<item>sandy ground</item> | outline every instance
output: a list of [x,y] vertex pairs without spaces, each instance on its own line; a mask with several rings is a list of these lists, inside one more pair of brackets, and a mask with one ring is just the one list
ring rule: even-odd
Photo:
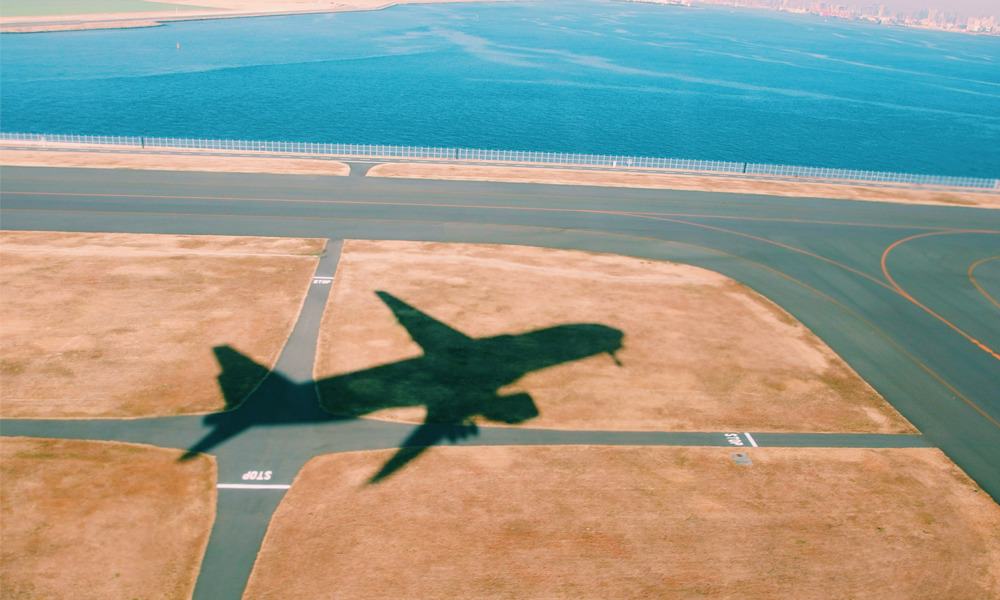
[[324,175],[331,176],[347,176],[351,170],[347,164],[335,161],[318,159],[218,156],[199,154],[139,154],[77,151],[13,150],[0,147],[0,164],[10,166],[67,167],[118,169],[252,173]]
[[[717,273],[690,266],[610,255],[513,246],[393,242],[347,241],[321,327],[315,374],[318,379],[342,375],[421,356],[421,350],[374,291],[383,290],[471,337],[519,334],[563,324],[595,323],[622,331],[624,348],[618,353],[620,367],[605,353],[535,371],[500,389],[500,394],[530,393],[540,415],[524,422],[525,426],[576,429],[741,431],[898,432],[912,430],[905,420],[810,331],[764,297]],[[359,386],[385,385],[385,390],[413,395],[412,404],[423,404],[439,393],[431,381],[399,391],[399,373],[386,373],[390,381],[360,381]],[[423,407],[381,409],[374,416],[391,420],[420,421],[425,417]],[[342,387],[320,383],[320,391],[328,408],[344,404]],[[524,351],[523,361],[534,362],[533,349]],[[466,368],[455,362],[456,374]]]
[[43,25],[10,25],[6,26],[0,25],[0,32],[7,33],[32,33],[89,30],[157,27],[163,25],[161,21],[147,20],[128,20],[124,21],[87,22],[73,23],[63,23]]
[[0,530],[3,542],[0,546],[0,575],[3,598],[71,598],[78,599],[139,598],[190,599],[214,518],[216,468],[213,459],[204,455],[179,464],[179,451],[121,443],[2,437],[0,441],[0,471],[4,483],[0,489]]
[[0,413],[5,417],[126,417],[207,412],[225,407],[216,378],[218,369],[212,347],[229,344],[263,365],[273,365],[292,328],[325,242],[317,239],[23,232],[0,233],[0,310],[5,317],[0,327],[0,376],[4,381]]
[[705,191],[801,197],[875,201],[911,204],[960,205],[1000,208],[1000,190],[988,193],[972,192],[948,188],[892,187],[814,182],[803,182],[717,176],[547,168],[478,165],[452,165],[425,163],[387,163],[378,165],[368,171],[367,176],[407,178],[533,183]]
[[391,453],[387,451],[327,455],[310,460],[275,513],[244,598],[328,598],[334,589],[338,599],[397,598],[737,598],[975,600],[1000,596],[1000,508],[937,449],[749,449],[752,466],[735,465],[726,448],[602,447],[435,447],[395,476],[377,485],[366,485],[367,478]]
[[0,17],[0,31],[24,33],[90,29],[145,27],[173,20],[231,18],[254,15],[308,13],[326,13],[379,10],[399,5],[501,0],[290,0],[169,0],[178,7],[171,11],[118,12],[108,13],[78,13],[74,14]]

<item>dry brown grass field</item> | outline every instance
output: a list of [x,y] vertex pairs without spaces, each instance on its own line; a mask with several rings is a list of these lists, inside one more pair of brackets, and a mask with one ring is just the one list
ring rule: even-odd
[[[528,392],[541,413],[523,425],[535,427],[586,429],[721,431],[911,432],[912,427],[815,335],[769,300],[720,274],[691,266],[608,255],[524,247],[400,242],[347,241],[321,327],[315,377],[324,378],[420,356],[422,351],[374,292],[382,289],[473,338],[517,333],[568,323],[598,323],[624,332],[624,348],[619,353],[620,367],[606,353],[532,372],[500,393]],[[375,417],[416,422],[423,418],[423,408],[379,410]]]
[[875,185],[861,183],[836,183],[787,181],[745,177],[676,174],[652,172],[632,172],[550,168],[518,167],[495,165],[455,165],[424,163],[386,163],[374,167],[366,174],[377,177],[416,178],[577,185],[707,191],[748,194],[873,201],[915,204],[961,205],[1000,208],[1000,191],[986,192],[973,192],[954,189]]
[[182,463],[177,461],[181,451],[120,443],[2,437],[0,441],[0,538],[0,598],[11,599],[71,598],[76,599],[143,598],[190,599],[214,517],[216,470],[214,460],[204,455]]
[[[0,146],[0,164],[11,166],[153,170],[314,175],[347,176],[351,170],[348,165],[341,162],[321,159],[230,156],[193,152],[185,154],[171,153],[129,153],[69,150],[12,150]],[[77,24],[75,27],[91,29],[95,28]]]
[[338,599],[411,598],[737,598],[979,600],[1000,596],[1000,508],[936,449],[748,449],[753,465],[736,465],[728,448],[612,447],[437,447],[382,484],[368,485],[367,479],[392,451],[362,452],[322,456],[309,462],[276,512],[244,598],[329,598],[333,589]]
[[[0,240],[0,310],[5,317],[0,328],[0,376],[4,381],[0,412],[5,417],[128,417],[206,412],[222,409],[226,405],[216,380],[219,370],[212,347],[229,344],[264,365],[273,365],[292,328],[325,240],[234,237],[24,232],[2,232]],[[246,381],[247,392],[258,382]]]

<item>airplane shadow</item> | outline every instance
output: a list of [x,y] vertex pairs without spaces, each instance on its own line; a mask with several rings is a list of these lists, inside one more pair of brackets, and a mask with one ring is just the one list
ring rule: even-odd
[[278,372],[272,372],[227,345],[213,348],[221,369],[218,379],[228,409],[205,417],[204,423],[214,428],[186,452],[182,461],[207,451],[250,428],[350,420],[387,408],[425,406],[426,418],[400,446],[398,451],[368,482],[377,483],[399,470],[429,447],[446,440],[455,440],[478,434],[476,418],[507,424],[518,424],[537,417],[540,411],[527,393],[499,394],[498,390],[529,372],[607,352],[613,359],[622,345],[623,333],[618,329],[594,323],[567,324],[511,335],[472,339],[388,293],[380,290],[376,293],[423,351],[422,356],[311,382],[293,382]]

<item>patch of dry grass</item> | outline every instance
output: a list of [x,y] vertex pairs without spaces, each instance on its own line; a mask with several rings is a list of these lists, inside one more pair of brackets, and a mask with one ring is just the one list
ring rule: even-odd
[[[322,325],[315,372],[317,379],[353,372],[422,355],[421,349],[373,292],[383,289],[473,338],[520,333],[567,323],[597,323],[621,330],[625,334],[618,367],[606,353],[536,371],[501,389],[501,393],[529,392],[541,414],[523,424],[533,427],[644,430],[879,432],[913,431],[909,424],[815,335],[767,299],[720,274],[691,266],[617,256],[514,246],[348,241],[345,246]],[[380,410],[376,417],[416,422],[423,418],[422,408]]]
[[0,412],[5,417],[123,417],[208,412],[224,408],[224,400],[216,380],[218,368],[211,348],[228,343],[263,365],[272,366],[292,328],[325,240],[237,237],[23,232],[2,232],[0,239],[0,308],[5,317],[0,329],[0,375],[4,379]]
[[736,466],[728,448],[613,447],[436,447],[382,484],[366,485],[367,478],[391,455],[391,451],[348,453],[314,458],[305,468],[276,512],[244,598],[328,598],[334,589],[338,599],[397,598],[778,598],[819,599],[840,598],[980,600],[1000,595],[1000,509],[939,451],[931,449],[748,449],[754,465]]
[[187,598],[191,596],[215,515],[215,461],[204,454],[183,463],[177,461],[180,451],[121,443],[2,437],[0,441],[0,517],[0,575],[3,598],[63,598],[86,599],[129,598]]
[[374,167],[367,172],[368,176],[383,177],[530,183],[685,190],[800,197],[874,201],[913,204],[961,205],[1000,208],[1000,190],[990,193],[964,191],[960,189],[869,185],[862,183],[835,183],[770,180],[763,178],[681,174],[654,172],[632,172],[573,169],[521,167],[494,165],[454,165],[427,163],[385,163]]
[[[135,154],[81,151],[21,150],[7,149],[0,146],[0,164],[11,166],[154,170],[216,172],[349,176],[350,168],[346,163],[316,158],[288,158],[229,156],[192,152],[184,154],[170,153],[159,154],[136,150]],[[102,28],[93,24],[73,24],[58,30]],[[155,22],[142,25],[128,25],[129,27],[154,26]]]

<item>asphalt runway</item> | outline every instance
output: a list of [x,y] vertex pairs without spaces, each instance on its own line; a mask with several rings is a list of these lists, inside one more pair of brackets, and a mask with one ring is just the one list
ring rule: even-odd
[[[671,191],[366,178],[23,168],[0,169],[0,226],[9,229],[326,237],[333,240],[315,275],[333,275],[341,239],[393,239],[520,244],[608,252],[688,263],[716,270],[746,284],[780,304],[823,339],[921,431],[921,435],[818,434],[803,422],[800,433],[736,432],[583,432],[481,427],[477,432],[441,431],[441,436],[463,444],[639,444],[749,446],[894,447],[935,446],[943,450],[996,499],[1000,498],[1000,314],[996,293],[1000,288],[1000,210]],[[314,455],[337,451],[399,447],[416,426],[360,420],[250,428],[209,450],[220,461],[218,515],[195,594],[196,598],[238,598],[241,594],[271,513],[299,468]],[[2,434],[134,441],[187,449],[212,431],[209,419],[195,416],[132,420],[0,420]],[[318,282],[311,287],[298,322],[274,372],[253,395],[269,400],[314,401],[310,381],[319,320],[330,286]],[[272,471],[269,481],[248,483],[242,477],[248,471]]]

